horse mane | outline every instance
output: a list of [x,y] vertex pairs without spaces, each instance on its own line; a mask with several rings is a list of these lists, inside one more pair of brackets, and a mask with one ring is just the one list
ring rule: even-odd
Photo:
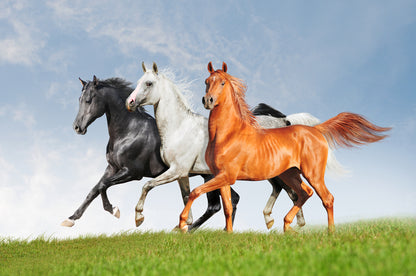
[[261,128],[256,119],[253,113],[251,112],[249,107],[245,100],[245,95],[247,88],[246,84],[240,79],[232,76],[227,73],[220,71],[216,71],[222,74],[227,80],[229,80],[233,89],[234,93],[231,93],[231,94],[233,98],[240,116],[243,121],[245,121],[251,125],[256,128]]
[[286,118],[287,116],[281,112],[275,109],[264,103],[260,103],[251,110],[253,114],[253,115],[257,116],[260,115],[264,115],[271,116],[277,118]]
[[159,72],[159,76],[167,81],[172,85],[172,89],[174,92],[179,101],[177,102],[182,104],[184,109],[185,110],[190,112],[193,113],[193,107],[188,99],[192,97],[192,92],[190,91],[190,87],[192,82],[182,79],[178,80],[173,72],[173,71],[168,68],[164,68]]
[[[121,78],[117,77],[112,77],[114,78],[110,78],[103,80],[99,80],[97,84],[97,88],[103,87],[112,88],[117,91],[122,100],[124,102],[134,89],[132,86],[132,83]],[[136,109],[142,112],[146,112],[146,111],[143,107],[139,107]]]

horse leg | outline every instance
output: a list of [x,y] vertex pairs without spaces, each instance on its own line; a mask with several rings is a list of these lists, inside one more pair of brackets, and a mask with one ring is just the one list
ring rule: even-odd
[[282,174],[280,176],[284,183],[294,190],[297,194],[298,198],[294,205],[287,214],[284,219],[284,232],[291,230],[290,224],[291,224],[295,216],[309,197],[311,197],[314,191],[302,181],[300,177],[300,172],[297,168],[293,168],[286,171]]
[[220,195],[220,191],[219,190],[215,190],[210,192],[206,193],[208,204],[207,210],[205,212],[201,217],[197,219],[197,221],[193,223],[194,224],[188,226],[188,231],[194,230],[193,231],[197,229],[206,221],[221,209]]
[[[190,191],[189,181],[189,177],[182,177],[184,178],[179,178],[178,181],[180,188],[183,200],[184,206],[188,202]],[[192,213],[190,212],[187,222],[188,225],[191,225],[193,221]]]
[[[218,190],[213,190],[215,191],[208,192],[206,195],[208,204],[207,209],[203,215],[199,218],[193,224],[188,226],[188,231],[195,230],[197,229],[206,221],[221,209],[220,195],[220,191]],[[215,176],[211,175],[200,175],[204,178],[204,183],[210,180]]]
[[269,229],[273,226],[274,222],[274,219],[270,216],[272,212],[272,209],[282,188],[282,187],[279,182],[279,180],[282,181],[277,177],[268,180],[271,184],[273,189],[271,194],[269,198],[263,211],[263,213],[267,229]]
[[231,198],[231,189],[230,185],[227,185],[220,188],[220,191],[224,208],[224,213],[226,221],[226,231],[228,232],[232,232],[233,230],[233,218],[232,220],[233,208]]
[[233,210],[232,213],[232,224],[234,224],[234,221],[237,208],[237,205],[239,201],[240,197],[237,192],[230,187],[231,193],[231,201]]
[[[282,186],[285,190],[292,201],[295,205],[295,203],[298,199],[298,197],[295,191],[282,182],[283,185]],[[296,215],[297,220],[297,224],[299,227],[303,227],[306,224],[305,221],[302,208],[301,207]]]
[[[109,165],[106,169],[103,175],[100,180],[91,190],[84,201],[81,205],[74,213],[74,214],[60,224],[63,226],[71,227],[75,224],[75,220],[79,219],[83,214],[92,201],[100,194],[102,190],[105,185],[112,177],[116,177],[118,174],[118,172],[116,173],[115,169]],[[124,179],[117,183],[121,183],[126,182],[132,180],[132,178],[128,178],[130,179]],[[112,214],[117,215],[117,210],[110,209]]]
[[144,215],[142,214],[145,200],[149,191],[155,187],[164,184],[171,182],[180,178],[180,175],[177,173],[175,168],[171,167],[167,170],[167,171],[155,178],[147,182],[143,187],[141,196],[136,206],[135,211],[135,219],[136,227],[140,226],[143,223],[144,219]]
[[[190,194],[188,202],[183,210],[180,215],[179,226],[181,230],[186,232],[188,230],[188,226],[186,225],[186,221],[188,217],[189,212],[193,203],[195,199],[199,197],[201,194],[213,191],[229,184],[229,180],[228,182],[226,174],[219,174],[209,181],[195,188]],[[225,204],[224,208],[229,208],[229,204]],[[227,229],[231,229],[229,230],[232,231],[232,225],[230,228],[227,224]],[[223,200],[228,200],[228,198],[224,198]]]
[[[206,193],[208,204],[207,210],[205,212],[194,224],[188,226],[188,231],[195,230],[197,229],[206,221],[221,209],[220,193],[219,189]],[[231,187],[231,200],[233,209],[232,216],[232,222],[234,223],[235,216],[237,207],[240,197],[237,192],[235,192]],[[215,176],[211,175],[201,175],[204,179],[205,183],[210,180]]]
[[102,199],[103,204],[103,208],[114,216],[118,218],[120,217],[120,212],[118,207],[117,206],[113,207],[111,203],[109,202],[107,194],[107,189],[112,186],[118,184],[124,183],[135,179],[128,168],[124,167],[115,174],[107,179],[103,180],[103,185],[101,185],[99,189]]
[[324,176],[322,175],[323,176],[319,176],[312,178],[305,177],[314,189],[320,198],[323,204],[323,205],[327,212],[328,220],[328,231],[329,233],[333,233],[335,229],[334,223],[333,208],[334,198],[327,188],[324,181]]

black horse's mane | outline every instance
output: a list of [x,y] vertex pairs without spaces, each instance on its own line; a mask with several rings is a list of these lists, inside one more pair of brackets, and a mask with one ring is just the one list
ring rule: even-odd
[[[119,92],[123,99],[124,100],[129,96],[134,89],[132,86],[132,83],[121,78],[115,77],[111,78],[110,78],[103,80],[99,80],[98,84],[97,82],[98,87],[102,86],[103,87],[107,87],[112,88]],[[141,106],[136,109],[147,113],[147,111]]]
[[101,86],[109,87],[117,89],[118,91],[127,92],[131,93],[131,92],[135,89],[131,87],[132,83],[125,80],[121,78],[115,77],[114,78],[110,78],[105,80],[99,80],[98,85]]
[[265,115],[272,116],[278,118],[285,118],[286,116],[286,115],[279,111],[275,109],[264,103],[261,103],[252,109],[253,116],[254,115],[256,116],[261,115]]

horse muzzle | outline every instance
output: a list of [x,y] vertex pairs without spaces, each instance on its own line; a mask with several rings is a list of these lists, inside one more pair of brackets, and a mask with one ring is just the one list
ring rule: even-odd
[[214,108],[215,104],[215,99],[211,96],[205,96],[203,97],[202,98],[202,103],[206,109],[211,110]]
[[127,98],[125,103],[126,105],[127,110],[131,112],[134,112],[136,110],[137,106],[135,99],[131,98]]
[[87,130],[87,128],[84,129],[81,127],[76,123],[74,123],[73,126],[73,128],[77,134],[83,135],[86,134]]

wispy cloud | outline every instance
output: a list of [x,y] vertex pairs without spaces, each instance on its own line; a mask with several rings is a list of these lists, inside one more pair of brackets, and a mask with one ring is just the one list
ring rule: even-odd
[[20,16],[23,14],[28,14],[28,8],[27,3],[23,2],[15,3],[12,1],[6,1],[1,4],[0,8],[3,12],[0,13],[0,19],[6,22],[3,32],[2,38],[0,38],[0,62],[5,63],[25,65],[32,65],[40,62],[40,51],[45,45],[45,36],[43,32],[37,28],[30,17]]

